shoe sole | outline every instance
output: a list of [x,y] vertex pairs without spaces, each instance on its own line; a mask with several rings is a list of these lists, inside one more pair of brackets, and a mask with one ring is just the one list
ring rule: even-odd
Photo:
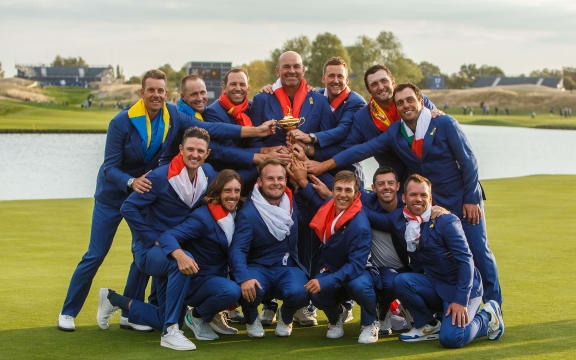
[[501,308],[498,306],[492,305],[492,302],[494,302],[494,300],[489,301],[490,306],[496,315],[498,320],[499,326],[499,330],[498,334],[494,337],[488,337],[489,340],[494,341],[495,341],[501,338],[504,333],[505,326],[504,325],[503,321],[500,320],[504,317],[502,315]]
[[426,341],[435,340],[439,339],[439,334],[431,334],[429,335],[425,335],[420,337],[414,338],[405,338],[399,337],[400,340],[406,342],[413,342]]
[[358,340],[358,343],[361,344],[371,344],[376,343],[378,342],[378,338],[374,339],[376,340],[362,341]]
[[128,325],[120,324],[120,328],[126,330],[131,330],[133,331],[146,333],[149,332],[153,332],[154,330],[153,328],[147,329],[141,329],[135,328],[130,325]]
[[164,347],[179,351],[189,351],[194,350],[196,349],[195,345],[194,347],[181,347],[175,346],[165,342],[161,341],[160,345],[163,347]]
[[213,331],[219,334],[226,335],[234,335],[238,333],[238,330],[230,330],[226,329],[226,330],[216,326],[210,325]]
[[58,329],[62,331],[68,332],[72,332],[75,331],[75,328],[68,328],[62,327],[58,325]]
[[107,322],[105,325],[100,323],[100,321],[101,307],[103,303],[107,296],[107,291],[101,291],[104,290],[108,290],[106,289],[100,289],[98,293],[98,301],[97,318],[96,318],[99,328],[103,330],[107,330],[109,329],[109,325]]
[[296,319],[293,320],[299,325],[303,327],[307,327],[316,326],[318,325],[317,321],[300,321]]

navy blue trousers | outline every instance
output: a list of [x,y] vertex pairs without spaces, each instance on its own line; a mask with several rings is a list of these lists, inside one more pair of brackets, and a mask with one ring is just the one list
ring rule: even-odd
[[[104,260],[109,250],[118,227],[122,219],[119,208],[95,201],[94,205],[91,229],[91,235],[88,249],[77,266],[71,278],[65,301],[61,313],[65,315],[69,315],[76,317],[80,311],[88,295],[93,280],[100,266]],[[148,277],[143,277],[138,270],[131,267],[126,286],[125,293],[129,297],[143,300],[144,296],[144,292],[138,289],[145,289],[148,281]]]
[[241,296],[241,289],[235,282],[224,277],[215,276],[208,276],[198,277],[192,276],[190,279],[190,288],[186,297],[185,304],[195,307],[198,312],[204,321],[210,322],[217,313],[226,309],[235,304],[237,304]]
[[413,317],[415,327],[420,328],[433,320],[433,314],[439,312],[442,314],[442,321],[439,340],[444,347],[453,348],[460,348],[477,338],[487,335],[488,326],[490,318],[488,314],[484,312],[477,313],[481,301],[480,297],[474,299],[470,299],[467,308],[468,315],[471,320],[466,326],[460,327],[456,324],[452,326],[451,319],[452,315],[445,316],[449,303],[442,300],[435,290],[432,284],[425,275],[416,273],[403,273],[396,276],[394,282],[396,292],[403,305],[409,310]]

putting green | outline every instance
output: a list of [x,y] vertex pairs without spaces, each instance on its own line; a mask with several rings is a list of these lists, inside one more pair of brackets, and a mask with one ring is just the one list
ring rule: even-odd
[[[2,252],[0,264],[0,306],[3,310],[0,328],[0,359],[32,358],[81,359],[159,359],[163,358],[226,359],[336,359],[545,359],[574,359],[576,355],[576,283],[574,259],[576,252],[576,223],[573,212],[573,200],[576,196],[576,176],[533,176],[519,178],[483,181],[488,197],[486,206],[490,243],[498,262],[504,296],[505,336],[495,343],[481,338],[459,351],[444,349],[436,342],[409,344],[400,342],[394,337],[381,338],[375,345],[359,345],[356,340],[359,333],[359,308],[355,306],[355,321],[345,325],[344,339],[330,341],[324,338],[326,327],[325,317],[319,313],[320,326],[312,328],[296,328],[288,339],[274,337],[273,328],[267,328],[266,338],[256,340],[248,338],[243,327],[239,335],[223,337],[215,342],[194,341],[198,348],[194,353],[170,351],[159,346],[160,332],[143,334],[118,329],[118,314],[112,318],[110,331],[98,330],[95,320],[98,287],[107,287],[122,290],[131,259],[129,230],[123,222],[111,250],[94,281],[90,295],[76,320],[77,332],[67,333],[57,330],[56,324],[71,274],[87,247],[93,199],[0,201],[0,248]],[[186,335],[192,337],[191,331],[185,330]]]

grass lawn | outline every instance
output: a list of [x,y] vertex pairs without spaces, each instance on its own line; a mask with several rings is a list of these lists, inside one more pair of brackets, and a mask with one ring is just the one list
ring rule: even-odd
[[0,359],[35,358],[78,359],[158,359],[162,358],[227,359],[377,359],[576,359],[576,279],[574,261],[576,250],[576,223],[574,219],[572,201],[576,196],[576,176],[532,176],[528,177],[487,181],[483,183],[488,196],[486,204],[490,242],[498,261],[504,295],[505,336],[496,343],[481,338],[461,350],[445,350],[436,342],[408,344],[391,337],[382,338],[375,345],[359,345],[356,340],[359,333],[359,308],[355,306],[355,322],[346,325],[344,339],[332,341],[325,339],[326,321],[323,314],[319,314],[320,325],[313,328],[296,328],[289,339],[276,338],[269,327],[265,339],[248,339],[243,326],[239,335],[226,337],[214,342],[194,341],[199,349],[193,353],[173,351],[159,347],[160,332],[143,334],[118,329],[118,314],[111,319],[111,328],[107,331],[99,330],[95,322],[98,287],[109,287],[122,291],[131,258],[129,230],[123,222],[111,250],[95,279],[86,304],[76,320],[77,331],[70,333],[59,331],[56,324],[72,271],[87,247],[93,199],[10,201],[0,201],[0,246],[2,253],[0,264],[0,306],[3,317],[0,327]]
[[463,115],[461,111],[450,112],[448,113],[462,124],[477,125],[506,126],[521,127],[551,128],[566,129],[576,130],[576,116],[568,118],[558,116],[558,115],[551,116],[548,114],[536,114],[533,119],[529,114],[519,114],[505,115],[501,114],[497,115],[490,114],[486,115],[482,114],[476,114],[472,116],[468,115]]

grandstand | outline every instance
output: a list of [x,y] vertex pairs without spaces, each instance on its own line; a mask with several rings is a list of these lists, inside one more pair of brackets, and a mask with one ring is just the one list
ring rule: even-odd
[[473,88],[490,87],[498,86],[515,85],[523,85],[527,84],[538,85],[559,89],[563,89],[563,78],[545,77],[515,77],[493,76],[480,76],[475,81],[472,86]]
[[17,73],[16,77],[26,79],[37,81],[42,85],[51,86],[75,86],[88,87],[93,82],[100,82],[104,84],[111,84],[114,80],[114,70],[111,65],[104,67],[76,66],[59,66],[37,65],[30,65],[16,64]]

